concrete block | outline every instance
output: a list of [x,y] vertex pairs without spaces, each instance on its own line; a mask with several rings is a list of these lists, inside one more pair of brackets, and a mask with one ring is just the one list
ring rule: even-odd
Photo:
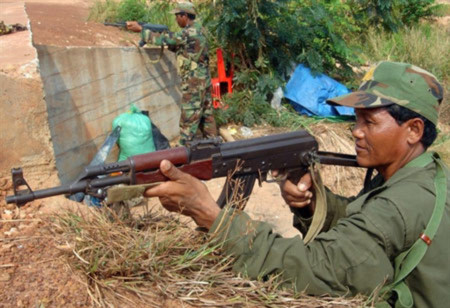
[[157,63],[153,63],[151,59],[159,59],[160,48],[149,48],[141,49],[130,47],[115,48],[103,47],[64,47],[37,45],[41,77],[43,82],[48,115],[48,119],[59,177],[64,184],[73,180],[94,155],[112,128],[113,119],[120,114],[129,110],[130,105],[134,104],[143,110],[148,110],[150,118],[167,138],[172,139],[179,135],[179,124],[180,110],[177,105],[182,97],[178,89],[179,81],[175,65],[175,59],[172,53],[166,51]]

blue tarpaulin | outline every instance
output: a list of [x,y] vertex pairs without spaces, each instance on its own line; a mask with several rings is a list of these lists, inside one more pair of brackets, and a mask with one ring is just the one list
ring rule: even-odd
[[346,87],[335,80],[323,74],[319,74],[315,76],[312,75],[310,69],[299,63],[287,84],[284,92],[284,96],[289,99],[291,104],[297,112],[310,116],[320,116],[324,117],[343,116],[354,116],[354,109],[349,107],[339,106],[332,106],[326,103],[327,99],[346,94],[351,92]]

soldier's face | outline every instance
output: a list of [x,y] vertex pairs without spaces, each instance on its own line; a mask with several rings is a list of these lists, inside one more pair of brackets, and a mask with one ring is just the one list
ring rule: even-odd
[[352,132],[355,142],[355,148],[359,165],[366,167],[371,167],[375,168],[387,179],[385,175],[389,177],[402,166],[401,162],[405,159],[405,155],[408,151],[409,144],[407,140],[408,136],[408,122],[399,125],[391,115],[383,108],[377,108],[373,109],[355,109],[356,117],[356,124]]
[[178,22],[179,27],[183,28],[186,27],[188,20],[187,14],[181,13],[177,13],[176,15],[175,13],[177,24]]

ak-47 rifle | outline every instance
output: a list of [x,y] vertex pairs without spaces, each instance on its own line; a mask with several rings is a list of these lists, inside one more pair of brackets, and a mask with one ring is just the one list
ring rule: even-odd
[[[169,28],[165,25],[146,23],[142,22],[138,22],[140,26],[141,25],[143,29],[147,29],[153,32],[159,32],[157,33],[168,32]],[[107,26],[112,26],[127,29],[126,22],[105,22],[104,25]],[[139,47],[142,47],[146,44],[144,40],[140,40],[139,45]]]
[[[21,168],[12,169],[12,176],[14,191],[14,195],[6,197],[6,203],[15,203],[20,206],[30,201],[62,194],[69,195],[81,192],[104,200],[108,195],[108,189],[115,185],[122,184],[130,185],[155,183],[168,180],[160,171],[159,167],[162,160],[167,159],[179,169],[199,179],[204,180],[221,177],[228,177],[218,201],[220,207],[225,206],[232,194],[239,195],[244,202],[251,193],[256,180],[265,181],[270,170],[284,170],[291,174],[304,174],[310,165],[314,163],[348,166],[358,166],[354,155],[318,151],[318,145],[314,137],[304,130],[292,132],[226,143],[222,143],[217,139],[211,139],[192,142],[190,147],[179,147],[133,156],[121,162],[91,166],[86,167],[81,176],[72,184],[41,190],[33,191],[26,182]],[[238,180],[241,185],[231,185]],[[28,187],[22,191],[18,189],[24,186]]]

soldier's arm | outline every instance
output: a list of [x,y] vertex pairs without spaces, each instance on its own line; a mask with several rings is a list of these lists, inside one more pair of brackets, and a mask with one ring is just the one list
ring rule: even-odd
[[[338,295],[364,293],[368,294],[385,281],[390,281],[393,276],[393,267],[390,261],[392,257],[392,247],[402,247],[404,236],[404,221],[398,212],[393,211],[393,205],[387,200],[378,200],[361,212],[340,220],[330,231],[321,233],[309,244],[305,245],[302,239],[298,236],[291,238],[283,238],[272,231],[272,226],[266,223],[253,220],[244,212],[233,210],[222,210],[209,232],[222,244],[224,254],[235,257],[234,271],[243,273],[252,278],[265,278],[273,274],[278,275],[283,282],[283,286],[293,285],[298,292],[305,290],[308,294],[318,295],[329,294]],[[385,234],[390,234],[389,238],[385,238]]]
[[180,47],[186,44],[186,40],[183,35],[182,31],[178,32],[168,32],[156,33],[151,31],[147,29],[143,29],[141,33],[141,38],[146,44],[150,44],[160,46],[168,46],[170,51],[176,51]]

